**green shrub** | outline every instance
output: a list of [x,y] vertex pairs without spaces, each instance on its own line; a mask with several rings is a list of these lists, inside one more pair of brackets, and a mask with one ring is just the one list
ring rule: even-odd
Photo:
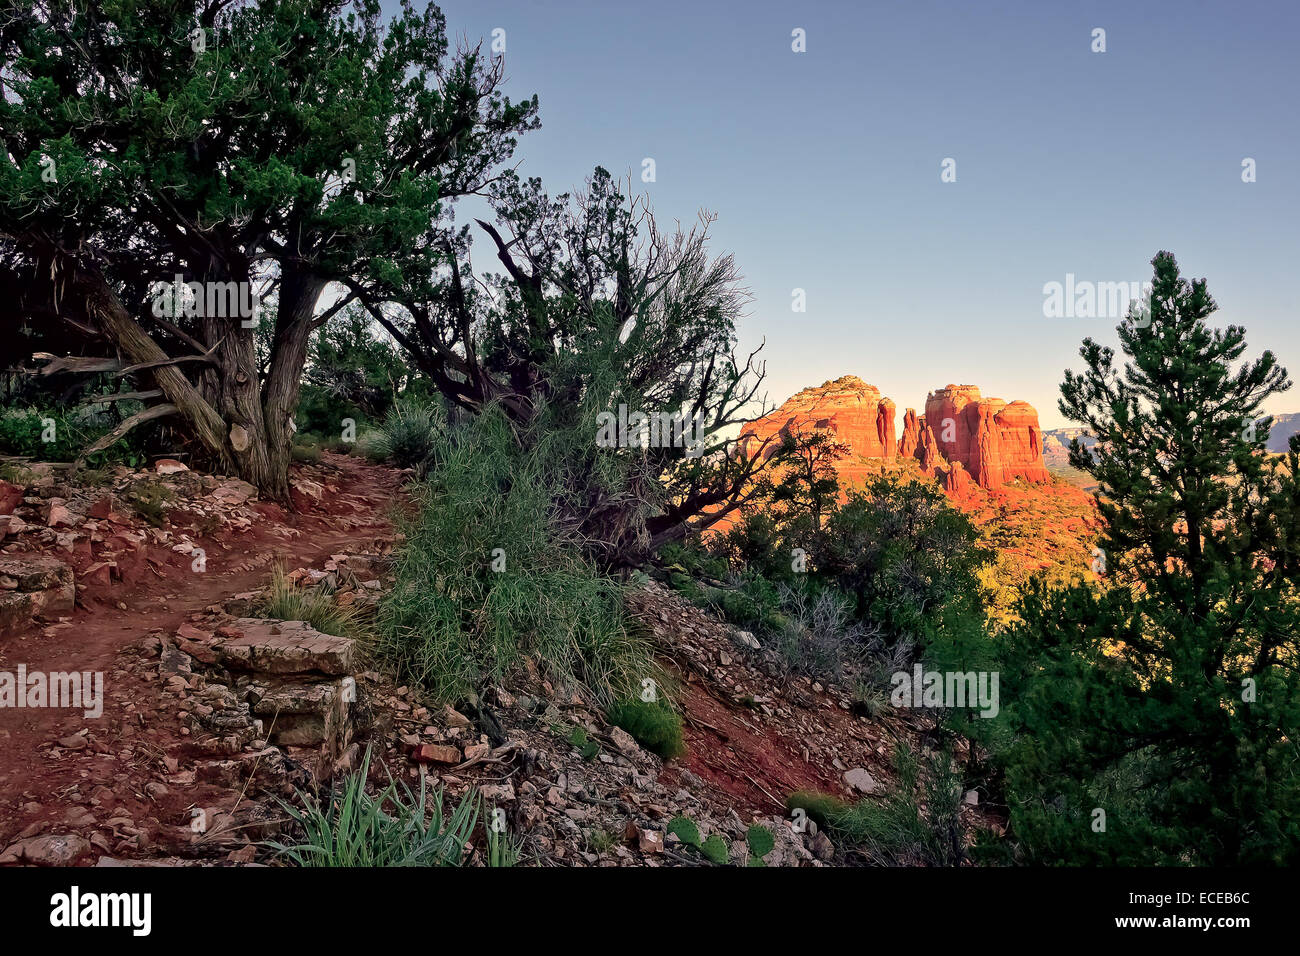
[[947,752],[939,752],[923,763],[905,746],[900,746],[895,754],[898,788],[879,803],[866,799],[850,805],[829,794],[801,791],[787,798],[788,809],[802,808],[808,816],[829,832],[833,840],[855,848],[875,865],[958,865],[966,858],[959,816],[963,787]]
[[339,605],[334,594],[322,587],[301,588],[289,579],[281,565],[273,570],[269,591],[263,606],[263,613],[270,618],[286,621],[304,621],[320,633],[343,637],[356,636],[363,632],[362,612],[357,605]]
[[[0,414],[0,453],[54,462],[73,462],[81,451],[115,427],[121,417],[142,409],[142,403],[131,401],[118,403],[116,408],[107,404],[72,410],[57,409],[11,408]],[[136,429],[103,451],[91,456],[89,460],[97,465],[120,461],[135,468],[146,459],[146,451],[151,445],[151,436],[158,434],[156,426]]]
[[830,828],[833,820],[837,820],[849,810],[849,805],[839,798],[833,795],[815,791],[797,791],[787,798],[786,805],[788,810],[802,809],[808,817],[824,828]]
[[396,583],[381,605],[376,649],[404,678],[423,684],[438,700],[451,701],[473,690],[486,678],[500,680],[531,658],[547,669],[554,680],[586,690],[602,707],[630,694],[653,669],[643,639],[632,635],[625,623],[622,585],[600,572],[584,556],[571,528],[557,521],[554,505],[557,485],[551,471],[569,459],[545,444],[522,449],[512,426],[497,409],[489,409],[453,434],[439,433],[427,476],[410,490],[417,504],[416,515],[402,524],[406,540],[394,555]]
[[608,709],[607,717],[611,723],[623,729],[643,746],[665,759],[681,756],[686,750],[682,735],[682,724],[680,716],[663,701],[622,700]]
[[575,725],[568,738],[571,745],[578,749],[584,761],[590,762],[598,756],[601,748],[597,742],[590,739],[584,728]]
[[322,459],[322,447],[319,440],[310,436],[298,436],[290,451],[293,461],[301,463],[319,463]]
[[174,493],[163,484],[150,480],[141,480],[133,483],[123,497],[124,501],[142,518],[154,527],[161,527],[165,521],[167,506],[175,497]]
[[389,458],[400,467],[410,467],[422,472],[429,466],[430,460],[439,444],[439,436],[445,430],[446,422],[440,406],[433,403],[409,399],[404,399],[397,402],[385,417],[370,443],[373,452]]
[[[333,786],[323,801],[299,791],[298,798],[302,808],[283,802],[284,809],[303,833],[299,843],[270,842],[266,844],[277,856],[299,867],[457,866],[462,863],[479,814],[477,795],[471,790],[448,816],[444,812],[442,790],[435,789],[430,800],[426,797],[426,778],[422,773],[418,794],[403,782],[391,780],[387,788],[375,796],[366,791],[370,757],[368,750],[361,768]],[[488,859],[508,860],[507,852],[500,846]]]

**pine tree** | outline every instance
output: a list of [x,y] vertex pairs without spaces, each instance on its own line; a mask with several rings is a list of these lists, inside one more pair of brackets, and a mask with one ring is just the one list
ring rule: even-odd
[[1106,587],[1038,588],[1023,602],[1023,625],[1009,632],[1005,646],[1002,713],[1012,741],[1002,753],[1013,831],[1023,854],[1039,862],[1176,863],[1218,864],[1294,862],[1300,854],[1300,798],[1294,741],[1300,717],[1300,681],[1296,674],[1300,594],[1297,588],[1300,485],[1295,437],[1288,457],[1265,453],[1269,422],[1261,403],[1292,384],[1271,351],[1244,363],[1245,330],[1237,326],[1214,328],[1207,321],[1216,308],[1203,280],[1186,281],[1170,253],[1157,254],[1150,297],[1118,329],[1125,365],[1116,369],[1114,351],[1087,338],[1080,350],[1087,370],[1065,373],[1060,410],[1096,437],[1091,451],[1074,441],[1070,462],[1097,478],[1108,572]]

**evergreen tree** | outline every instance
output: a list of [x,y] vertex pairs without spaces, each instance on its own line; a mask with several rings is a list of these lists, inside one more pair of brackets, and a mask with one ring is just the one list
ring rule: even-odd
[[982,729],[1010,741],[1000,753],[1015,841],[1026,858],[1038,862],[1242,864],[1294,862],[1300,854],[1300,794],[1295,767],[1300,684],[1297,678],[1299,440],[1284,458],[1265,453],[1269,420],[1259,414],[1263,401],[1292,384],[1272,353],[1239,363],[1246,348],[1244,328],[1213,328],[1207,321],[1216,308],[1203,280],[1183,280],[1172,254],[1155,256],[1153,286],[1145,309],[1134,308],[1118,331],[1126,363],[1117,370],[1114,351],[1086,338],[1080,351],[1087,369],[1066,375],[1059,409],[1098,439],[1091,453],[1074,441],[1070,462],[1097,478],[1109,575],[1105,587],[1039,588],[1028,595],[1003,647],[1001,726]]

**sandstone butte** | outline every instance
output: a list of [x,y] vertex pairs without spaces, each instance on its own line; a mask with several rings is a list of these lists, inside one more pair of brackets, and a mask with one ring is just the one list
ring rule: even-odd
[[[848,446],[848,455],[835,466],[845,485],[859,484],[878,468],[872,461],[916,458],[925,474],[936,477],[948,492],[960,495],[971,483],[992,491],[1016,480],[1037,484],[1051,480],[1043,456],[1043,438],[1035,408],[1024,402],[982,397],[978,388],[967,385],[949,385],[929,394],[922,417],[910,408],[905,411],[902,436],[895,438],[895,403],[856,376],[849,375],[800,391],[771,413],[746,425],[740,436],[758,441],[813,430],[823,431]],[[765,454],[774,451],[778,443],[772,441]]]

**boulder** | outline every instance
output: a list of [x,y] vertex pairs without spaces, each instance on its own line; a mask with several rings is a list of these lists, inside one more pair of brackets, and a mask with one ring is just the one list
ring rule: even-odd
[[72,569],[59,559],[45,555],[22,555],[0,554],[0,634],[30,625],[33,617],[39,614],[54,614],[73,611],[75,602],[75,587]]
[[4,480],[0,479],[0,515],[11,515],[22,502],[24,495],[23,488]]

